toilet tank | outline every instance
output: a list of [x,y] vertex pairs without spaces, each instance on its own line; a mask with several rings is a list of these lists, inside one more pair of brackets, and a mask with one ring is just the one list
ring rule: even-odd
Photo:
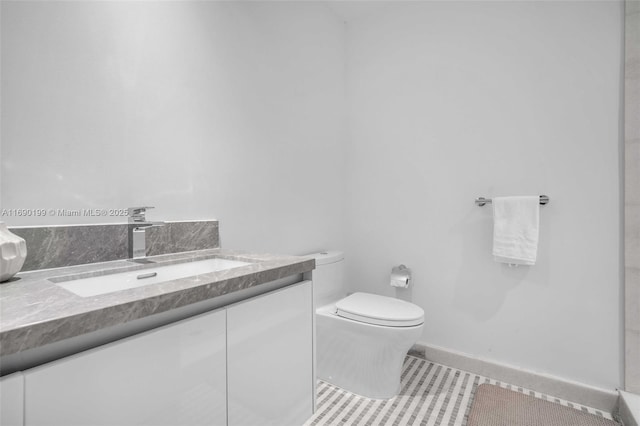
[[334,302],[342,297],[346,294],[346,290],[344,286],[344,253],[339,251],[322,251],[324,252],[313,253],[306,256],[315,258],[316,264],[316,268],[313,272],[313,293],[315,306],[319,307],[329,303]]

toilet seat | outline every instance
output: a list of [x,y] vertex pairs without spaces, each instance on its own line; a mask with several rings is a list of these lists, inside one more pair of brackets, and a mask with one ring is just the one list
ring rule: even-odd
[[416,326],[424,323],[424,310],[417,305],[398,299],[372,294],[359,292],[346,297],[336,303],[336,314],[342,317],[370,324],[395,327],[403,327]]

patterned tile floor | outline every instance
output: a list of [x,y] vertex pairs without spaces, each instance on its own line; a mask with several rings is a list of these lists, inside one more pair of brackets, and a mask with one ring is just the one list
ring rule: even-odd
[[411,356],[407,356],[403,365],[401,393],[390,400],[380,400],[370,399],[353,394],[330,384],[320,381],[317,390],[317,411],[305,424],[305,426],[336,425],[385,425],[401,426],[410,425],[433,426],[465,426],[468,414],[475,391],[478,385],[485,383],[493,384],[610,419],[613,419],[610,413],[605,412],[519,387],[504,383],[478,375],[437,364]]

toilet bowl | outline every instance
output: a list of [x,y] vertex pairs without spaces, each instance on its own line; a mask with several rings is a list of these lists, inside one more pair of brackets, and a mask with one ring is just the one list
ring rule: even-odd
[[355,293],[345,297],[342,284],[343,253],[339,252],[323,252],[311,255],[316,259],[316,269],[313,276],[314,298],[316,305],[316,374],[319,379],[335,385],[356,394],[370,398],[381,399],[393,398],[399,392],[402,366],[406,354],[421,335],[424,321],[424,311],[414,304],[393,298],[366,293]]

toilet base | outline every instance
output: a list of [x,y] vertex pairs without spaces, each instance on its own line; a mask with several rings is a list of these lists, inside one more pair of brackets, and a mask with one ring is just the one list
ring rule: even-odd
[[400,390],[401,371],[404,359],[408,351],[421,335],[423,324],[409,327],[393,327],[373,325],[336,316],[334,303],[316,309],[316,340],[317,378],[364,397],[378,399],[388,399],[397,395]]

